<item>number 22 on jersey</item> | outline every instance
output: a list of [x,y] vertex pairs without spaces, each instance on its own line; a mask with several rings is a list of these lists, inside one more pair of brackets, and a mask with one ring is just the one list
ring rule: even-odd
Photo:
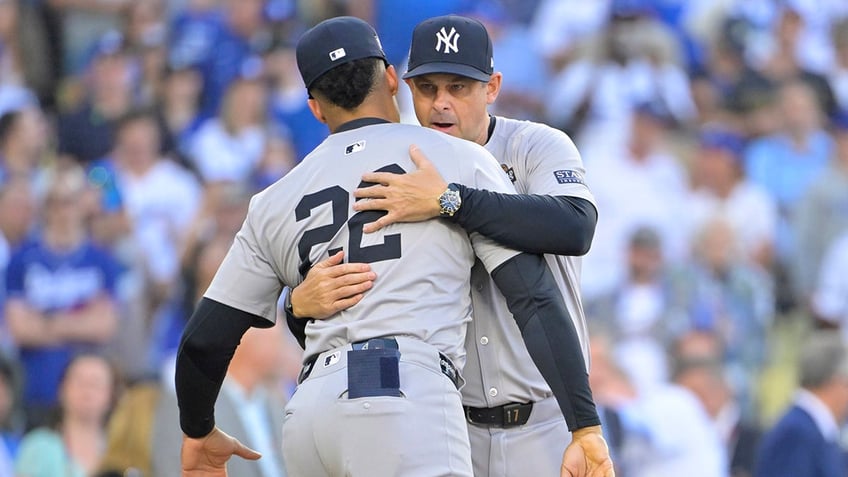
[[[348,218],[350,192],[339,186],[335,185],[304,196],[294,210],[297,223],[310,217],[313,209],[330,202],[332,210],[332,223],[306,230],[298,243],[300,262],[299,272],[304,278],[312,265],[309,256],[312,247],[318,244],[329,242],[346,223],[348,228],[349,238],[346,254],[347,262],[361,262],[368,263],[401,258],[401,234],[386,235],[382,244],[362,246],[363,226],[378,219],[387,213],[386,211],[361,211]],[[396,163],[381,168],[374,172],[387,172],[405,174],[404,170]],[[376,184],[360,181],[359,188],[368,187]],[[329,255],[333,255],[343,248],[329,249]]]

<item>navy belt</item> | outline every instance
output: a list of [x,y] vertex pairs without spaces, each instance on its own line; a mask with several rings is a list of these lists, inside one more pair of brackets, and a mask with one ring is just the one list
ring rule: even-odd
[[[398,349],[398,344],[396,339],[392,338],[373,338],[371,339],[352,343],[352,350],[381,349]],[[455,366],[447,356],[439,352],[439,363],[441,372],[448,377],[457,389],[459,389],[459,374]],[[307,360],[302,369],[298,378],[298,384],[302,383],[310,375],[318,356],[316,355]]]
[[533,406],[533,402],[528,403],[510,403],[500,406],[489,408],[477,408],[466,406],[464,408],[467,421],[473,424],[489,427],[508,428],[522,426],[528,422]]

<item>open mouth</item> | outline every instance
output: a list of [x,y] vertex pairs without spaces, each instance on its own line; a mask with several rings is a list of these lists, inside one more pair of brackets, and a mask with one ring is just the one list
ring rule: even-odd
[[433,125],[431,126],[437,129],[448,129],[454,125],[453,123],[443,122],[434,122],[430,124]]

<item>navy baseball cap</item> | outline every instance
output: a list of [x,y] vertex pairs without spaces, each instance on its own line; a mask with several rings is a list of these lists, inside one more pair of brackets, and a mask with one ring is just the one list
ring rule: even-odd
[[413,31],[407,72],[402,76],[405,79],[427,74],[444,73],[460,75],[481,81],[488,82],[494,72],[493,51],[492,43],[488,33],[483,24],[477,20],[456,15],[449,15],[431,18],[418,24]]
[[333,18],[323,21],[307,31],[302,35],[296,46],[296,55],[297,65],[307,89],[321,76],[336,67],[360,59],[374,57],[387,61],[381,44],[376,32],[369,24],[362,20],[354,17],[344,16]]

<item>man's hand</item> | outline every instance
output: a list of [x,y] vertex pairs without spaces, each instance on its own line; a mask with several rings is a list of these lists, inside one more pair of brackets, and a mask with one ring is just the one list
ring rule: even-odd
[[324,319],[361,301],[365,291],[369,290],[373,285],[376,275],[367,263],[342,263],[345,253],[341,251],[327,259],[317,263],[311,268],[303,282],[291,291],[292,311],[295,317],[303,318]]
[[247,447],[236,439],[215,427],[212,432],[201,438],[190,438],[184,435],[181,452],[182,477],[227,477],[226,462],[234,455],[250,460],[256,460],[262,457],[259,453]]
[[439,216],[440,210],[438,198],[447,188],[447,184],[434,166],[417,146],[411,145],[409,151],[410,156],[418,170],[405,174],[398,174],[383,172],[366,173],[362,177],[363,181],[378,184],[374,186],[356,189],[353,194],[357,198],[365,198],[371,200],[357,200],[352,207],[357,211],[370,210],[381,210],[389,212],[376,221],[365,225],[362,230],[367,233],[374,232],[390,224],[400,222],[418,222]]
[[572,433],[572,441],[564,453],[561,471],[561,477],[615,477],[614,469],[607,445],[602,435],[600,425],[577,430]]

